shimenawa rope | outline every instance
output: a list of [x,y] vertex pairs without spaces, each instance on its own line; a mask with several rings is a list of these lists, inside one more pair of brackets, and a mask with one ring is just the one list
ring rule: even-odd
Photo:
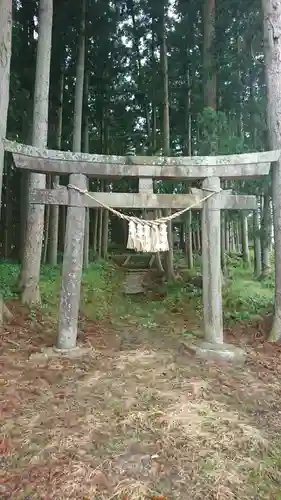
[[210,194],[191,205],[171,215],[153,220],[148,220],[137,218],[139,217],[125,215],[102,202],[96,198],[86,190],[84,190],[74,185],[69,184],[67,189],[72,189],[92,199],[102,207],[106,209],[121,219],[129,221],[129,232],[127,246],[128,249],[133,249],[139,252],[146,252],[152,253],[168,251],[169,247],[167,231],[167,223],[185,213],[200,203],[202,203],[218,193],[218,191],[211,191]]

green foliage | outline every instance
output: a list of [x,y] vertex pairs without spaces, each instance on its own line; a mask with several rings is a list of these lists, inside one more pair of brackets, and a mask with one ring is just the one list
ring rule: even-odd
[[205,108],[198,116],[198,123],[200,132],[199,151],[199,155],[227,154],[237,154],[245,152],[246,148],[243,137],[237,134],[237,127],[227,117],[226,113],[220,111],[216,111],[211,108]]
[[243,263],[237,264],[230,269],[231,279],[230,286],[227,286],[224,291],[223,301],[224,309],[224,318],[230,323],[241,320],[250,320],[255,317],[262,314],[266,311],[271,310],[274,296],[274,285],[272,281],[272,277],[268,277],[267,281],[261,281],[253,279],[253,271],[243,267]]
[[[81,313],[93,320],[106,320],[119,328],[133,326],[152,331],[157,329],[161,325],[173,320],[175,329],[187,337],[194,335],[193,327],[188,329],[184,326],[185,322],[194,324],[195,331],[199,329],[202,318],[202,289],[200,283],[201,279],[198,268],[184,273],[182,280],[155,288],[155,296],[161,296],[161,300],[151,300],[150,296],[137,298],[124,296],[122,286],[122,274],[112,265],[102,261],[92,264],[83,274],[81,308]],[[252,270],[244,268],[240,258],[234,256],[229,263],[229,277],[223,292],[223,298],[224,320],[227,325],[243,320],[249,321],[266,312],[272,308],[274,289],[274,284],[272,276],[268,276],[265,280],[261,281],[254,279]],[[43,266],[40,285],[44,311],[55,319],[57,315],[60,287],[60,267]],[[1,292],[7,300],[15,298],[14,287],[19,269],[17,265],[2,261],[0,268],[1,284]]]
[[0,292],[4,297],[6,299],[11,299],[16,297],[15,292],[15,287],[16,281],[18,277],[19,271],[19,265],[12,265],[10,262],[2,260],[0,263]]

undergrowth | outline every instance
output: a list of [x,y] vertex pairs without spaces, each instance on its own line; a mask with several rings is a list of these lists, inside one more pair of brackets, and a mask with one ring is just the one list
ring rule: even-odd
[[[122,273],[112,264],[102,261],[91,264],[83,274],[82,287],[81,313],[93,320],[101,320],[106,319],[117,325],[125,322],[132,325],[138,324],[147,329],[152,329],[164,321],[171,312],[179,317],[191,310],[199,323],[202,318],[202,288],[196,284],[196,278],[201,274],[198,266],[192,271],[184,270],[180,281],[156,287],[154,294],[136,298],[125,296],[122,290]],[[228,277],[223,292],[224,321],[228,324],[243,320],[250,320],[265,313],[273,307],[274,282],[271,275],[264,280],[255,279],[252,269],[246,267],[236,258],[229,262]],[[60,290],[61,267],[42,266],[40,287],[42,299],[42,307],[47,313],[56,317]],[[17,264],[1,261],[0,266],[0,290],[6,300],[16,299],[15,288],[19,268]]]

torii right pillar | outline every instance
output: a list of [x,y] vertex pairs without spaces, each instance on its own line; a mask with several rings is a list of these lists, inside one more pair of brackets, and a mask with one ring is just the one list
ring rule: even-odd
[[244,362],[245,358],[245,354],[243,350],[233,345],[225,344],[223,336],[222,283],[221,258],[221,222],[220,211],[224,204],[227,204],[227,198],[231,198],[227,192],[221,192],[219,177],[209,177],[204,180],[202,188],[205,196],[213,192],[218,193],[208,199],[204,204],[202,211],[202,256],[203,278],[203,295],[204,317],[204,341],[199,343],[193,344],[194,353],[199,357],[207,359],[240,362]]

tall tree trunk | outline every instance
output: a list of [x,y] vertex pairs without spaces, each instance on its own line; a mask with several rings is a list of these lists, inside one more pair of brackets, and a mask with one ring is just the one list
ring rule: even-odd
[[262,277],[266,277],[269,274],[271,266],[270,265],[271,243],[271,232],[272,234],[271,227],[272,223],[271,214],[270,198],[269,185],[265,190],[263,200],[263,207],[261,225],[261,232],[262,254]]
[[[103,209],[103,215],[102,234],[102,242],[101,240],[102,247],[101,254],[104,259],[107,259],[108,255],[108,245],[109,225],[109,211],[105,209],[104,211]],[[108,190],[108,186],[106,182],[104,184],[104,191],[107,192]]]
[[226,270],[226,258],[225,239],[225,211],[221,211],[221,263],[222,273],[225,274]]
[[[164,156],[170,156],[170,132],[169,109],[169,84],[168,65],[167,48],[166,39],[165,16],[165,6],[164,4],[161,19],[161,24],[160,28],[161,32],[161,62],[163,82],[163,131],[162,129],[163,137],[163,148]],[[170,220],[167,225],[168,238],[169,246],[169,250],[166,256],[166,271],[168,280],[175,280],[174,268],[173,261],[174,260],[173,253],[173,239],[172,224]],[[168,210],[166,212],[166,216],[172,212]]]
[[193,269],[193,256],[192,235],[192,212],[193,211],[189,210],[186,215],[185,218],[185,255],[187,263],[189,269]]
[[[186,138],[184,146],[184,154],[187,154],[188,156],[192,156],[192,127],[191,104],[191,82],[189,69],[187,69],[186,74],[187,97],[185,107],[185,136]],[[188,268],[191,269],[193,268],[193,256],[192,233],[192,210],[189,210],[185,216],[184,224],[185,230],[185,247],[184,247]],[[186,183],[186,192],[190,191]]]
[[[134,46],[136,57],[137,66],[138,84],[138,98],[139,104],[143,111],[144,118],[146,122],[147,135],[148,139],[148,150],[151,143],[151,127],[150,120],[148,103],[144,89],[142,71],[142,59],[140,49],[140,39],[136,23],[135,7],[134,0],[126,0],[127,8],[132,20]],[[153,33],[152,35],[152,46],[153,44]],[[154,25],[153,20],[151,25]]]
[[230,225],[229,214],[226,210],[225,215],[225,249],[226,253],[229,253],[230,251],[230,233],[229,235]]
[[[269,141],[271,149],[281,149],[281,0],[262,0],[262,4],[264,20],[264,38],[265,68],[267,91],[267,118],[269,130]],[[281,237],[281,157],[272,167],[272,190],[274,213],[275,262],[275,304],[274,319],[271,333],[270,340],[275,341],[281,338]]]
[[250,265],[250,254],[249,250],[248,231],[248,222],[247,215],[243,213],[241,215],[241,234],[242,240],[241,238],[242,244],[242,252],[243,260],[245,264]]
[[[109,212],[107,209],[103,209],[102,225],[101,246],[101,256],[106,260],[108,253],[108,245],[109,223]],[[105,112],[104,140],[103,146],[104,148],[103,153],[109,155],[109,130],[108,111],[108,107],[107,105]],[[103,192],[107,192],[109,188],[107,181],[103,181]]]
[[237,250],[238,254],[239,253],[241,248],[241,244],[240,231],[239,221],[237,218],[235,225],[235,238]]
[[254,258],[255,274],[258,279],[261,275],[262,270],[261,255],[261,243],[260,236],[259,217],[258,212],[256,209],[253,213],[253,222],[254,244]]
[[[4,152],[3,141],[6,136],[9,98],[10,67],[12,44],[12,0],[1,0],[0,3],[0,90],[1,88],[0,95],[0,210],[1,212],[2,189],[4,165]],[[0,327],[4,320],[8,320],[12,317],[4,304],[2,295],[0,293]]]
[[102,244],[103,226],[103,217],[104,211],[101,207],[101,209],[98,209],[99,216],[98,223],[98,257],[101,258],[102,256]]
[[97,246],[98,228],[98,223],[99,213],[98,209],[94,209],[93,213],[94,221],[93,225],[92,242],[92,249],[94,257],[96,258],[97,254]]
[[215,18],[216,0],[205,0],[204,11],[204,37],[203,60],[204,82],[204,103],[206,107],[211,107],[216,110],[216,79],[215,58],[214,54],[215,30]]
[[[53,0],[40,0],[39,11],[39,33],[37,49],[35,86],[34,96],[33,123],[32,145],[37,147],[40,150],[44,150],[47,145],[48,123],[49,87],[52,34],[53,4]],[[34,205],[29,203],[27,217],[25,244],[23,259],[20,278],[20,285],[22,302],[29,305],[41,303],[39,284],[44,225],[44,205]],[[44,189],[46,185],[46,178],[44,174],[40,174],[30,173],[29,189]]]
[[[49,228],[50,220],[50,205],[47,205],[45,209],[44,233],[43,242],[43,246],[41,262],[44,266],[46,264],[47,260],[47,256],[49,237],[49,232],[50,226]],[[51,175],[47,175],[46,180],[46,187],[47,189],[51,189],[52,185],[52,180]]]
[[[89,153],[89,120],[88,109],[89,87],[89,75],[88,70],[85,70],[84,81],[84,127],[83,148],[85,153]],[[90,223],[90,211],[88,207],[86,207],[85,212],[85,223],[84,244],[83,259],[83,263],[85,270],[89,265],[89,249],[90,243],[89,245]],[[89,179],[88,181],[88,190],[89,188]]]
[[[48,256],[48,260],[49,264],[53,265],[57,265],[58,259],[58,243],[59,221],[59,206],[55,205],[50,205],[49,233]],[[59,103],[57,111],[56,136],[56,147],[59,151],[61,149],[62,139],[62,131],[63,109],[64,87],[64,67],[61,67],[59,83]],[[59,176],[52,176],[52,187],[59,186]]]
[[6,136],[7,122],[9,99],[10,66],[11,56],[11,47],[12,42],[11,38],[12,34],[12,0],[1,0],[0,5],[0,90],[1,88],[0,97],[0,209],[1,211],[2,190],[4,166],[4,155],[3,140]]

